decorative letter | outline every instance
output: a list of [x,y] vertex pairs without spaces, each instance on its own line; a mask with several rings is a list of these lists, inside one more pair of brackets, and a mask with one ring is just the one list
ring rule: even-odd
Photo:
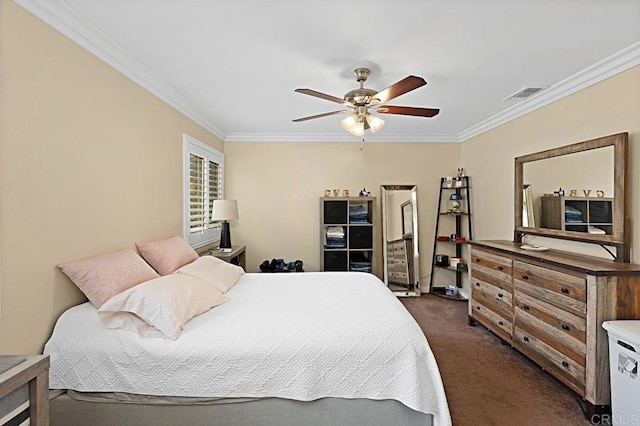
[[577,197],[577,190],[571,190],[569,196],[572,197]]
[[324,197],[330,197],[331,195],[331,191],[328,189],[324,191]]
[[345,189],[343,191],[343,197],[349,197],[349,190]]
[[605,194],[603,190],[597,190],[596,192],[596,196],[601,198],[605,197]]
[[585,196],[585,197],[589,197],[591,192],[590,188],[589,190],[584,189],[586,190],[583,190],[583,192]]
[[333,189],[334,198],[335,197],[339,197],[340,191],[339,189]]

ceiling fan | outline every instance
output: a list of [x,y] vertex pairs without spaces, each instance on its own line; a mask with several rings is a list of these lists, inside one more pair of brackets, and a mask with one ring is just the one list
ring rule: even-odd
[[[347,92],[342,99],[313,90],[300,88],[295,90],[296,92],[331,101],[351,108],[352,114],[341,121],[341,126],[355,136],[363,136],[367,128],[374,132],[379,130],[384,126],[384,121],[370,112],[375,111],[381,114],[387,114],[406,115],[422,117],[433,117],[439,113],[439,109],[386,105],[387,102],[397,97],[427,84],[423,78],[411,75],[395,83],[381,91],[365,88],[364,83],[370,75],[370,70],[366,68],[357,68],[354,72],[356,81],[361,84],[359,88]],[[349,112],[349,110],[339,110],[321,114],[295,119],[292,122],[300,122]]]

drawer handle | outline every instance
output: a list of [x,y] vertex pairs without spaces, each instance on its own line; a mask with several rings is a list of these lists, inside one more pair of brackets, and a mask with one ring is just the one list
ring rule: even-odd
[[569,363],[566,361],[562,361],[562,363],[563,367],[567,368],[569,367]]
[[571,328],[567,325],[565,324],[561,324],[563,325],[561,326],[563,330],[567,331]]
[[569,289],[568,289],[564,287],[562,288],[561,289],[561,293],[566,294],[570,293],[569,292]]
[[479,284],[481,283],[477,282],[474,284],[478,287],[481,285]]
[[481,309],[480,306],[476,306],[476,310],[480,310]]
[[529,311],[530,307],[528,305],[524,304],[523,303],[522,308],[523,310],[528,311]]
[[503,321],[499,321],[498,323],[501,327],[502,326],[504,325]]
[[525,336],[524,335],[523,339],[525,342],[529,342],[529,337]]
[[476,258],[475,260],[478,264],[479,262],[480,264],[481,260],[480,258]]
[[503,296],[502,292],[501,294],[500,292],[498,295],[499,298],[502,298]]
[[504,269],[504,267],[503,266],[499,266],[496,268],[500,271],[503,271]]
[[529,276],[525,274],[522,274],[522,279],[527,280],[529,279]]

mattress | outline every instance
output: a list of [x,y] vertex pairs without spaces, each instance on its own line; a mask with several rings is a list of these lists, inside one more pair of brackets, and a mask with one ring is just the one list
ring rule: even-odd
[[92,392],[122,392],[147,395],[216,398],[281,398],[302,401],[310,401],[327,398],[395,400],[416,411],[433,415],[434,425],[448,425],[451,421],[439,370],[426,338],[412,317],[381,281],[371,274],[350,272],[323,272],[291,274],[244,274],[228,294],[230,301],[190,320],[178,339],[142,338],[130,331],[107,329],[101,324],[94,307],[87,303],[68,309],[58,320],[44,351],[51,359],[50,388]]

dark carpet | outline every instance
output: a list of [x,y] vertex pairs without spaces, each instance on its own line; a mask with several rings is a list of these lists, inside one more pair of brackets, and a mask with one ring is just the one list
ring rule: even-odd
[[424,332],[434,353],[441,373],[454,426],[480,425],[484,426],[497,425],[543,425],[547,426],[590,425],[583,413],[580,402],[573,394],[536,366],[480,325],[472,327],[468,325],[467,303],[447,299],[433,295],[424,295],[419,298],[400,298],[403,304],[414,317]]

